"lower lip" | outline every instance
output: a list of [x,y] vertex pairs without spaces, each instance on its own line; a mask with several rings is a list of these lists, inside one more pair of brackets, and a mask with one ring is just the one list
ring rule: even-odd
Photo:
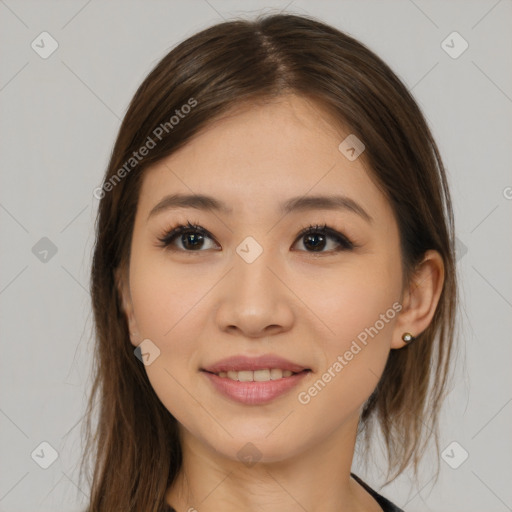
[[225,396],[237,402],[249,405],[258,405],[268,403],[296,387],[309,371],[303,371],[284,378],[262,382],[242,382],[223,377],[220,377],[215,374],[203,371],[214,387],[218,391]]

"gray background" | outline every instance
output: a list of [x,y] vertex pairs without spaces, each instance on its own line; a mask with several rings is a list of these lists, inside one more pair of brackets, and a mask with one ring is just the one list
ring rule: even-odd
[[[409,473],[381,491],[407,511],[494,512],[512,510],[511,470],[512,440],[510,429],[512,414],[511,360],[512,292],[510,267],[512,210],[511,140],[512,126],[512,1],[309,1],[242,2],[215,0],[179,1],[0,1],[0,45],[3,54],[0,75],[0,159],[1,163],[0,226],[2,231],[0,289],[2,356],[0,363],[0,512],[31,511],[80,511],[89,489],[77,487],[80,450],[80,427],[90,383],[91,331],[92,326],[88,280],[94,236],[93,227],[98,203],[91,193],[101,182],[116,133],[128,103],[140,82],[156,63],[174,44],[225,17],[285,9],[294,13],[310,13],[359,38],[388,62],[413,92],[428,118],[448,170],[455,208],[462,296],[460,334],[462,350],[457,362],[455,384],[447,402],[441,428],[441,451],[455,441],[442,458],[440,480],[433,486],[434,464],[426,461],[419,490],[411,487]],[[60,46],[48,59],[42,59],[30,45],[44,30],[50,33]],[[455,30],[469,43],[469,48],[456,59],[447,54],[441,43]],[[58,452],[58,459],[46,470],[35,461],[49,461],[49,450],[38,446],[45,440]],[[370,484],[380,487],[380,472],[359,472]],[[447,39],[453,53],[461,49],[461,41]],[[463,458],[464,450],[470,455],[457,469],[453,469]]]

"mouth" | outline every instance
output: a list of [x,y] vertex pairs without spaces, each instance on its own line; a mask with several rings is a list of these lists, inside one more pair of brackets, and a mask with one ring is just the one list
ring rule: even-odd
[[236,356],[218,362],[212,365],[200,369],[212,386],[215,391],[233,401],[247,405],[260,405],[268,403],[284,395],[297,385],[305,377],[312,372],[312,369],[289,361],[274,355],[266,355],[258,357]]
[[210,372],[203,370],[220,378],[241,382],[263,382],[274,381],[302,373],[311,371],[310,369],[306,369],[296,372],[287,369],[273,368],[266,369],[260,369],[255,371],[247,370],[236,371],[232,370],[228,371]]

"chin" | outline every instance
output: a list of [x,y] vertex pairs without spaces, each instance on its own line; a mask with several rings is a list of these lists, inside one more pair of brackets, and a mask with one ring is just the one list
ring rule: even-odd
[[215,451],[221,456],[236,462],[241,462],[250,467],[256,463],[273,463],[282,462],[292,458],[301,452],[301,448],[305,449],[303,442],[299,444],[294,442],[290,435],[286,436],[287,442],[283,442],[283,437],[277,436],[272,439],[272,434],[268,437],[266,437],[269,432],[251,435],[248,431],[245,435],[236,435],[232,438],[226,435],[222,440],[204,440]]

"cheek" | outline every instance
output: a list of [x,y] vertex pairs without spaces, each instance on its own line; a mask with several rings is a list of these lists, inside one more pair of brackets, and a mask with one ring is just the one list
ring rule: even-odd
[[334,333],[324,339],[321,346],[323,353],[323,365],[318,369],[316,377],[298,392],[297,400],[308,416],[325,418],[325,429],[333,428],[345,421],[348,416],[357,412],[373,392],[383,372],[390,351],[393,329],[400,306],[395,299],[399,296],[398,291],[386,286],[376,287],[374,282],[369,287],[360,281],[352,288],[347,282],[343,290],[334,295],[331,301],[325,304],[323,310],[325,321]]
[[195,404],[186,390],[191,376],[199,370],[194,366],[199,348],[193,341],[200,338],[204,328],[206,301],[202,299],[205,293],[212,285],[196,272],[179,271],[162,257],[141,252],[133,255],[130,266],[130,287],[134,313],[141,337],[154,343],[159,351],[158,355],[150,365],[145,366],[145,371],[156,394],[169,411],[180,421],[187,419],[180,416],[184,413],[188,416],[201,413],[201,408],[195,409]]
[[201,299],[207,285],[202,277],[186,268],[180,270],[161,254],[148,254],[141,251],[139,255],[135,253],[131,263],[130,286],[135,316],[141,333],[146,338],[157,340],[166,345],[170,344],[185,323],[188,328],[195,329],[197,323],[189,321],[200,305]]
[[401,284],[401,268],[394,258],[385,259],[371,255],[356,258],[350,265],[342,266],[337,270],[324,275],[318,274],[315,283],[302,281],[302,285],[298,293],[305,298],[305,302],[328,329],[325,340],[330,340],[329,344],[332,349],[341,349],[360,334],[366,332],[376,326],[381,339],[389,337],[397,314],[396,303],[400,298]]
[[312,387],[303,389],[298,401],[312,413],[320,414],[335,404],[339,404],[338,408],[333,410],[332,419],[334,423],[339,422],[349,412],[355,412],[367,399],[374,390],[383,371],[389,354],[394,326],[401,307],[399,303],[401,284],[401,270],[398,258],[381,259],[370,255],[360,259],[348,268],[341,269],[333,279],[325,280],[322,285],[309,292],[310,305],[329,328],[328,334],[319,342],[323,355],[323,364]]

